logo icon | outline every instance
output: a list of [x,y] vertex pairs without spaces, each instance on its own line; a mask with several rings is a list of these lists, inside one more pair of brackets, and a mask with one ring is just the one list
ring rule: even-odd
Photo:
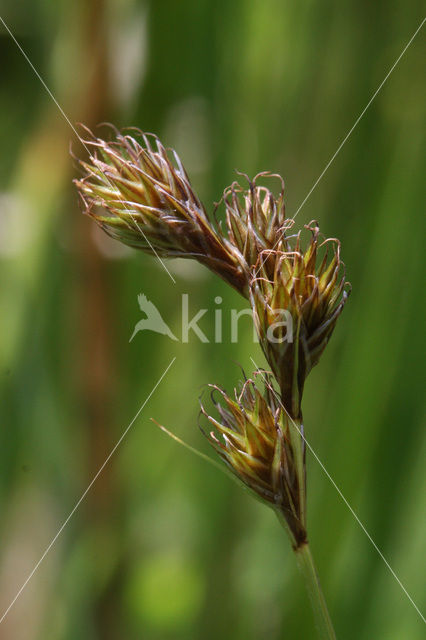
[[154,304],[150,301],[147,298],[144,294],[138,294],[138,303],[141,310],[147,317],[142,319],[136,324],[132,335],[128,342],[131,342],[137,333],[140,331],[148,330],[168,336],[174,341],[178,341],[178,339],[173,333],[163,319],[160,313]]

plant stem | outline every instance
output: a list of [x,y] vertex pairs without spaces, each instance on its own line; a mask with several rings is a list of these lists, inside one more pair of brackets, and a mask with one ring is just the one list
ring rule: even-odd
[[295,551],[296,558],[300,569],[304,576],[307,589],[314,614],[319,635],[322,640],[336,640],[336,637],[331,619],[329,615],[325,599],[321,587],[309,545],[306,543],[298,547]]

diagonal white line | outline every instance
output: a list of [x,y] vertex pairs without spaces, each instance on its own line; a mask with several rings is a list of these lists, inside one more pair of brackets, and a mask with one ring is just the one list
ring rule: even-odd
[[[306,439],[306,437],[285,408],[277,392],[273,390],[275,395],[288,417],[299,433],[312,454],[335,489],[367,537],[387,567],[415,609],[425,624],[426,624],[426,620],[419,608],[414,601],[389,563],[376,543],[338,486],[312,447]],[[249,357],[257,370],[258,366],[252,357]],[[260,370],[262,376],[266,383],[266,378]]]
[[292,218],[294,220],[331,165],[355,129],[374,100],[377,96],[392,73],[404,55],[423,26],[426,18],[424,18],[388,72],[358,117],[355,122],[342,141],[335,152],[330,159],[321,173],[300,205]]
[[72,510],[56,534],[47,547],[39,560],[30,573],[14,598],[5,611],[0,619],[1,624],[37,570],[55,543],[70,520],[87,495],[90,490],[120,445],[145,406],[177,358],[173,357],[169,364],[160,377],[131,421],[93,478],[88,486],[74,506]]
[[[91,152],[86,144],[79,134],[67,115],[38,71],[35,67],[26,53],[2,17],[0,15],[0,20],[10,36],[29,65],[64,118],[82,145],[90,156]],[[130,212],[133,221],[164,269],[175,285],[176,281],[161,258],[143,231],[134,217]],[[104,172],[101,171],[109,185],[113,188],[113,186]],[[124,205],[124,201],[119,201]]]
[[[426,19],[424,18],[419,25],[402,51],[389,70],[385,77],[376,90],[360,114],[351,128],[343,139],[335,152],[332,156],[319,176],[302,202],[291,219],[294,220],[317,186],[353,132],[369,108],[404,55],[423,26]],[[260,267],[255,271],[254,278],[256,278],[261,268]],[[277,247],[279,240],[272,246],[272,251]]]

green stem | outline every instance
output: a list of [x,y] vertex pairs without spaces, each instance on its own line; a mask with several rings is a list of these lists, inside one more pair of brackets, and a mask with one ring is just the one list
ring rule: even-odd
[[298,481],[298,492],[299,496],[298,517],[302,525],[306,530],[306,493],[305,470],[304,442],[302,433],[303,427],[302,423],[300,419],[295,420],[291,418],[288,422],[288,433],[293,450],[294,460],[296,468],[296,474]]
[[309,545],[306,543],[295,549],[295,553],[299,568],[303,574],[314,614],[319,635],[322,640],[336,640],[336,637],[331,619],[329,615],[326,603],[320,584],[318,576],[310,549]]

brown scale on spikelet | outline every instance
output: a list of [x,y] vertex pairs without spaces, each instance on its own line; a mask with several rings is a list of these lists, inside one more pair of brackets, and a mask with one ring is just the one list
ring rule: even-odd
[[79,161],[85,173],[82,178],[74,181],[82,198],[86,213],[90,215],[108,235],[130,246],[160,257],[180,257],[197,259],[223,278],[241,293],[247,295],[248,278],[243,269],[239,255],[231,244],[223,241],[210,223],[204,207],[194,192],[180,158],[174,150],[167,150],[156,136],[136,130],[138,139],[129,135],[125,135],[114,129],[115,139],[110,142],[97,138],[89,131],[89,139],[84,142],[92,150],[88,162]]
[[[221,395],[220,401],[213,401],[218,414],[217,418],[210,416],[202,406],[201,410],[214,429],[209,433],[205,433],[211,444],[234,474],[251,490],[283,515],[296,547],[306,542],[305,517],[305,480],[304,461],[305,453],[302,425],[291,420],[281,405],[278,395],[273,387],[270,374],[262,371],[256,371],[253,379],[246,380],[239,393],[235,389],[235,399],[231,398],[221,389],[215,385],[208,385]],[[257,388],[255,380],[260,376],[264,383],[264,393]]]
[[[340,258],[340,243],[333,239],[321,241],[318,224],[312,221],[306,228],[311,234],[311,238],[305,249],[302,248],[301,233],[286,237],[281,251],[265,251],[260,255],[258,268],[250,286],[250,298],[257,330],[263,351],[280,385],[282,400],[288,412],[295,418],[300,417],[300,405],[305,380],[313,366],[317,364],[330,338],[348,296],[345,286],[345,270]],[[319,256],[320,247],[325,247],[323,256]]]

